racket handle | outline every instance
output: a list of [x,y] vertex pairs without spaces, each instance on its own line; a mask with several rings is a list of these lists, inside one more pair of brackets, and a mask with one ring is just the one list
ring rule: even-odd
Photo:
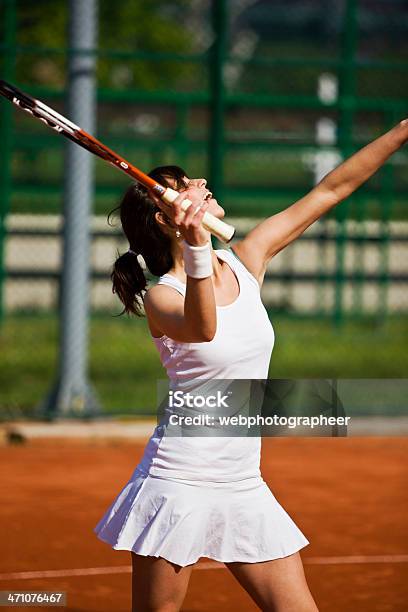
[[[235,233],[235,228],[214,216],[211,213],[205,212],[202,219],[202,225],[217,238],[224,243],[228,243],[233,237]],[[165,202],[171,204],[180,194],[176,191],[168,187],[161,197]],[[182,210],[186,211],[192,203],[187,199],[182,202]]]

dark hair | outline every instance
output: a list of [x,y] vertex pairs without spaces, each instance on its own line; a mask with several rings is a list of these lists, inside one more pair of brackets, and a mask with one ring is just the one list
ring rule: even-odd
[[[108,224],[112,225],[110,221],[113,214],[118,212],[124,234],[129,241],[130,249],[138,255],[127,252],[118,256],[113,266],[111,274],[112,285],[112,291],[117,294],[124,306],[123,310],[120,314],[127,313],[142,317],[142,309],[143,293],[147,287],[147,281],[137,256],[141,254],[149,271],[155,276],[160,276],[168,272],[173,265],[173,258],[171,252],[171,239],[160,228],[155,218],[155,213],[160,210],[149,196],[148,190],[143,186],[134,183],[126,191],[119,205],[108,214]],[[177,166],[160,166],[150,172],[149,176],[165,186],[169,186],[168,178],[174,179],[176,190],[185,187],[184,178],[186,174],[183,169]],[[164,215],[169,225],[171,220]]]

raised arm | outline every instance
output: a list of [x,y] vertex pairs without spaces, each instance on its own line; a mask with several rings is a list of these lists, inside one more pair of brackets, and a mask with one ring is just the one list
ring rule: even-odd
[[[172,288],[164,285],[157,285],[148,290],[144,297],[144,305],[150,328],[154,337],[165,335],[179,342],[207,342],[212,340],[216,332],[217,319],[215,299],[211,275],[204,278],[194,278],[187,274],[185,299]],[[208,245],[211,236],[201,225],[202,218],[208,206],[208,200],[203,200],[208,190],[192,187],[185,190],[171,205],[167,205],[152,195],[152,198],[180,230],[189,245],[198,247]],[[185,215],[182,210],[181,204],[186,197],[193,203]],[[194,209],[199,205],[201,210],[195,214]]]
[[233,245],[233,249],[241,260],[262,286],[267,263],[275,255],[301,235],[311,224],[349,196],[374,174],[385,162],[390,156],[408,141],[408,119],[405,119],[389,131],[366,146],[353,155],[327,175],[305,196],[284,210],[264,220],[248,233],[246,237]]

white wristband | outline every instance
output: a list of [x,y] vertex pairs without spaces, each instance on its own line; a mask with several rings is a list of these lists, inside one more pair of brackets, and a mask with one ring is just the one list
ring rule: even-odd
[[210,242],[201,246],[195,246],[191,245],[184,240],[183,241],[183,254],[185,271],[188,276],[198,279],[209,277],[213,274],[211,249],[210,246]]

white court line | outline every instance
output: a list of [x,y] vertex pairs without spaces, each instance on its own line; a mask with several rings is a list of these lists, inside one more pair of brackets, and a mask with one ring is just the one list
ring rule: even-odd
[[[0,580],[20,580],[29,579],[52,578],[84,576],[94,575],[132,573],[132,566],[129,565],[125,566],[117,566],[74,569],[31,571],[7,573],[0,574]],[[408,554],[391,554],[387,555],[366,555],[344,556],[322,557],[304,557],[302,560],[305,565],[331,565],[354,564],[398,563],[408,563]],[[223,563],[212,561],[198,563],[194,568],[196,570],[202,570],[221,569],[225,567]]]
[[304,564],[317,565],[327,565],[350,564],[364,564],[387,563],[408,563],[408,554],[390,554],[388,555],[366,555],[344,556],[322,557],[306,557],[302,559]]

